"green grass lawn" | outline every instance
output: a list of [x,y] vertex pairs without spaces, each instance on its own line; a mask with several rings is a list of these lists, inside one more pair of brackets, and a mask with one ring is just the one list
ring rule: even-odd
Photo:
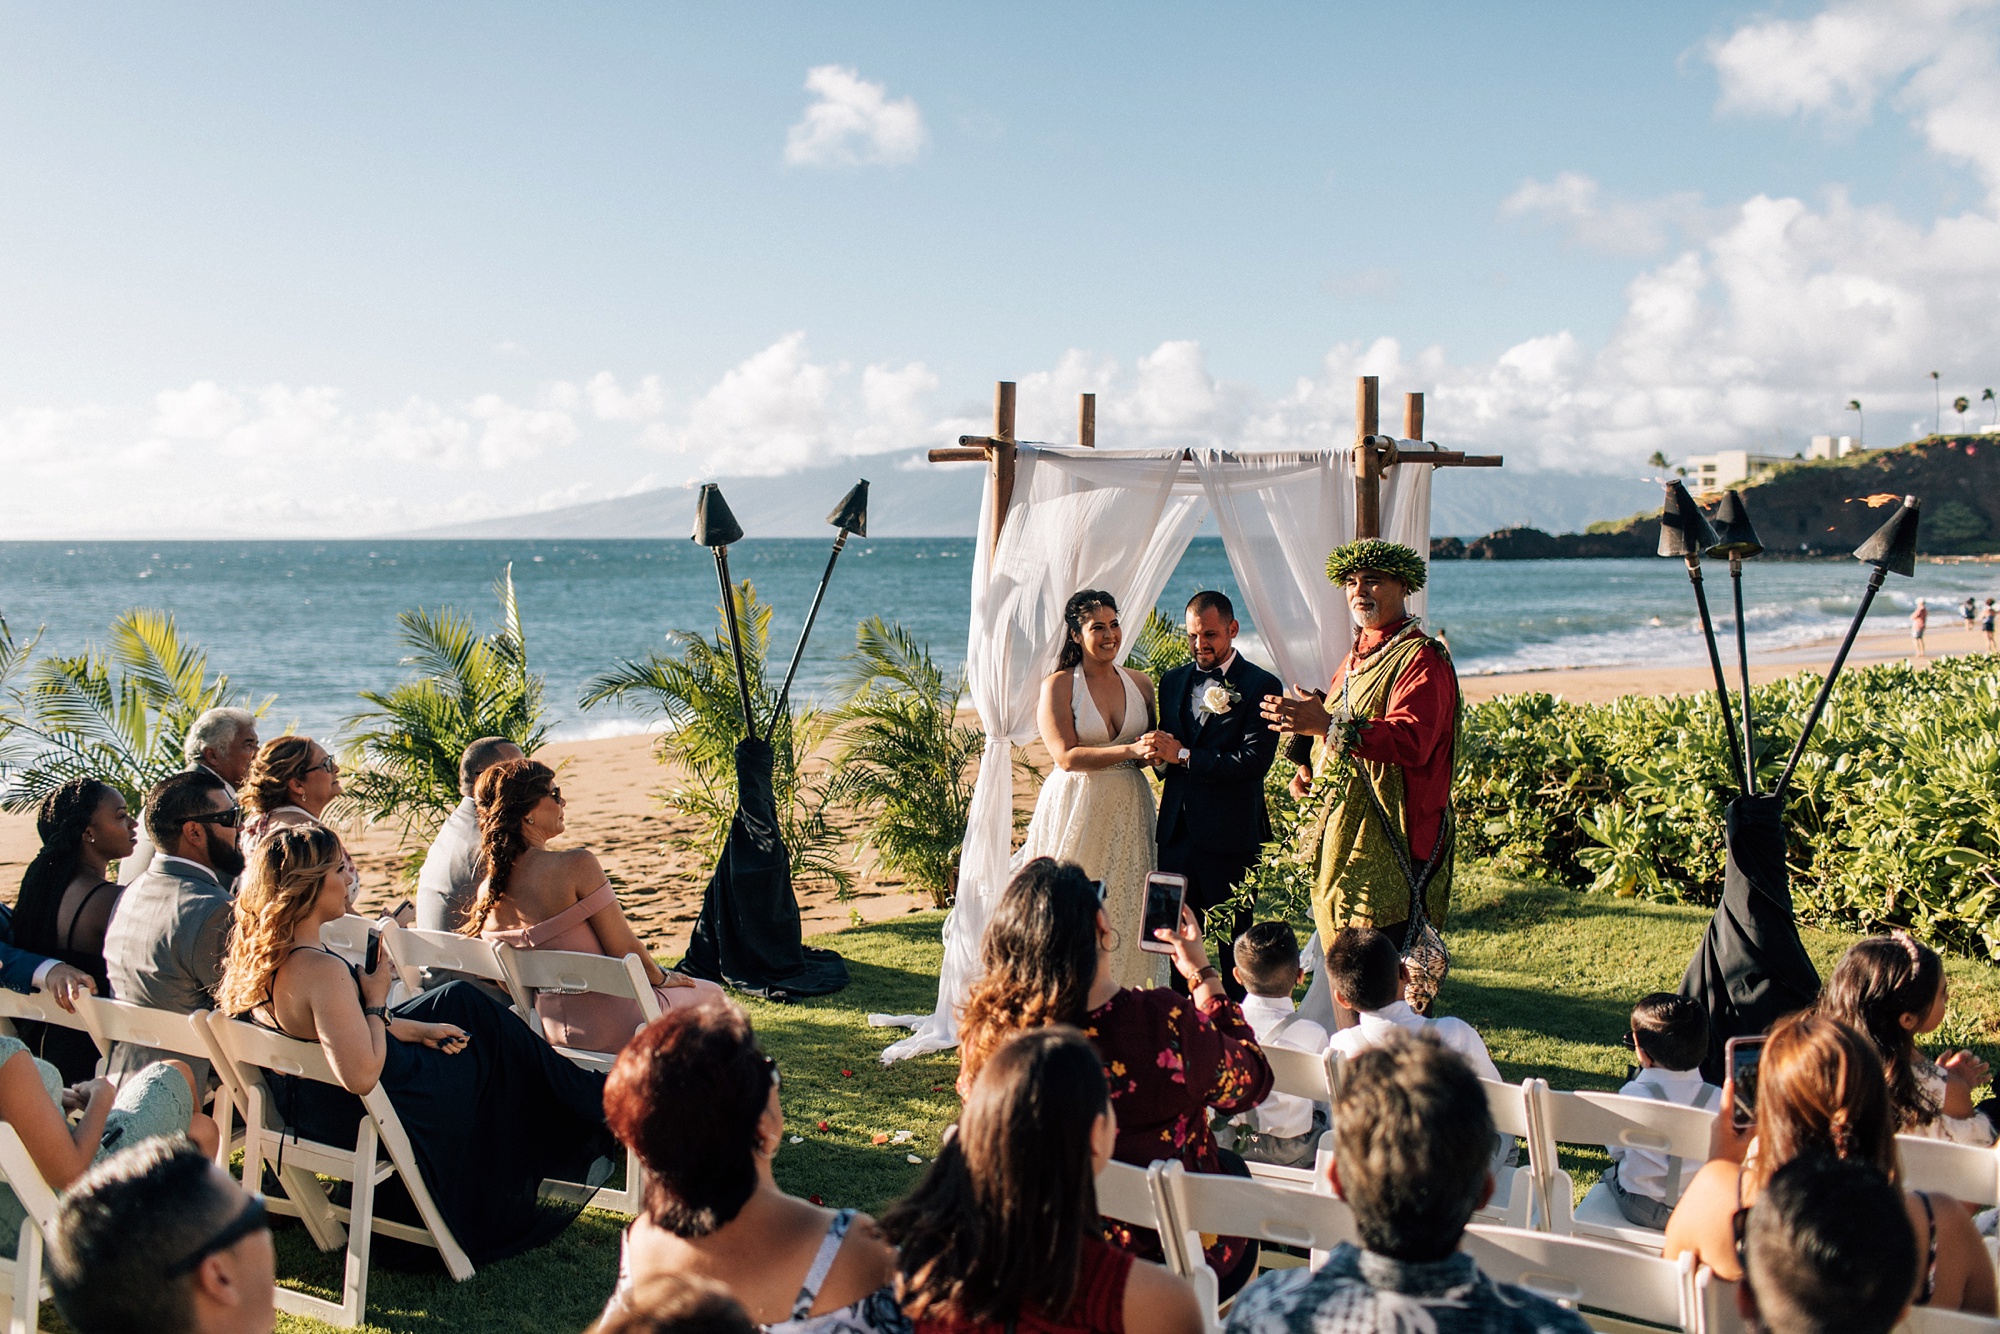
[[[1508,1079],[1538,1076],[1561,1088],[1616,1089],[1630,1056],[1619,1043],[1632,1000],[1651,990],[1673,990],[1708,918],[1708,911],[1587,895],[1465,868],[1448,936],[1455,963],[1438,1008],[1475,1024]],[[849,959],[853,985],[837,996],[786,1006],[748,1003],[765,1047],[779,1060],[789,1137],[775,1164],[780,1185],[795,1193],[875,1211],[911,1187],[923,1169],[907,1157],[932,1158],[942,1129],[957,1113],[955,1055],[944,1053],[883,1067],[877,1057],[896,1031],[867,1028],[866,1012],[926,1012],[934,1005],[941,913],[923,913],[822,938]],[[521,1334],[576,1334],[594,1318],[615,1279],[619,1217],[588,1211],[560,1241],[533,1254],[484,1268],[465,1284],[377,1268],[370,1281],[369,1331],[517,1331]],[[1969,1046],[2000,1065],[2000,971],[1956,959],[1947,965],[1954,997],[1942,1044]],[[341,1257],[316,1252],[296,1224],[279,1230],[279,1275],[285,1283],[332,1297]],[[1804,940],[1825,976],[1852,936],[1807,929]],[[1579,1193],[1595,1180],[1604,1156],[1564,1152]],[[281,1316],[278,1329],[293,1334],[332,1328],[315,1321]],[[872,1135],[914,1132],[907,1145],[875,1145]],[[46,1327],[62,1328],[49,1306]]]

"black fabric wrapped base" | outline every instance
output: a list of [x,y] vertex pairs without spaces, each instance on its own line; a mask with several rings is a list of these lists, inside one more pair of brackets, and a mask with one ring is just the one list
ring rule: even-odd
[[1701,1068],[1705,1080],[1719,1085],[1724,1081],[1724,1045],[1730,1037],[1761,1034],[1780,1018],[1813,1005],[1822,983],[1801,942],[1789,893],[1782,797],[1767,794],[1736,797],[1726,806],[1727,850],[1724,894],[1685,973],[1679,992],[1700,1002],[1709,1014],[1710,1046]]
[[834,951],[804,947],[799,909],[789,873],[789,855],[778,830],[773,785],[774,753],[762,738],[739,741],[735,754],[739,803],[725,846],[708,886],[687,954],[677,967],[691,976],[722,983],[747,994],[773,1000],[830,994],[842,990],[849,981],[846,962]]

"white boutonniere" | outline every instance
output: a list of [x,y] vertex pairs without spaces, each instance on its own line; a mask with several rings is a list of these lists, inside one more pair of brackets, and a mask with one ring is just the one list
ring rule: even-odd
[[1215,681],[1207,684],[1202,690],[1199,714],[1219,716],[1229,714],[1233,705],[1241,701],[1242,696],[1236,688],[1225,681]]

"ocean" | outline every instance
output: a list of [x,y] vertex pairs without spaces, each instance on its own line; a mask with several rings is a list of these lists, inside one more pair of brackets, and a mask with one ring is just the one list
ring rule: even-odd
[[[396,619],[404,609],[454,607],[490,630],[498,617],[492,584],[511,561],[533,669],[543,673],[557,737],[580,738],[640,730],[644,719],[576,704],[585,681],[622,659],[645,654],[675,627],[713,632],[718,598],[712,558],[688,540],[521,540],[0,543],[0,610],[19,638],[45,626],[43,648],[69,653],[103,640],[115,615],[140,605],[173,611],[184,634],[206,648],[211,666],[257,699],[276,695],[269,719],[320,736],[337,734],[365,689],[384,690],[403,677]],[[1572,666],[1653,665],[1704,661],[1690,590],[1680,562],[1637,559],[1533,562],[1439,562],[1432,565],[1430,623],[1446,632],[1462,673]],[[852,539],[834,577],[799,676],[806,692],[823,700],[859,620],[875,614],[901,623],[946,666],[962,662],[966,640],[972,539]],[[1746,619],[1754,651],[1839,635],[1857,604],[1868,570],[1849,559],[1819,562],[1749,562],[1746,571]],[[731,549],[732,572],[774,605],[771,658],[782,672],[829,551],[828,539],[750,539]],[[1891,576],[1869,623],[1889,629],[1923,596],[1932,601],[1933,634],[1960,636],[1955,605],[1967,596],[2000,596],[2000,564],[1920,565],[1914,580]],[[1201,586],[1237,593],[1219,538],[1202,537],[1188,551],[1160,602],[1170,616]],[[1726,564],[1711,562],[1707,586],[1720,629],[1733,625]],[[1248,654],[1258,656],[1253,626],[1244,614]]]

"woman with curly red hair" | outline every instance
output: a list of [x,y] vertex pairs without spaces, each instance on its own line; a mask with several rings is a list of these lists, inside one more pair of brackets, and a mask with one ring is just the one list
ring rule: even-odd
[[[637,955],[663,1011],[715,1002],[723,993],[714,983],[661,968],[634,932],[598,859],[587,848],[553,850],[547,845],[566,830],[566,807],[552,769],[537,760],[521,759],[499,762],[481,774],[474,790],[486,873],[464,931],[523,949],[553,949],[618,957]],[[605,1052],[620,1051],[645,1020],[636,1002],[613,996],[541,994],[535,1002],[547,1039],[559,1046]]]

